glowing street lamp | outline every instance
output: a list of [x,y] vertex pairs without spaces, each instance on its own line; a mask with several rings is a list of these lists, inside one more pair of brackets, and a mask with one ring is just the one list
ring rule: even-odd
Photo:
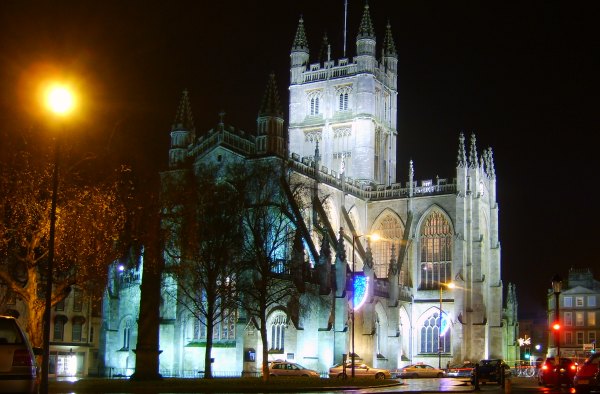
[[[51,310],[51,304],[53,281],[53,269],[55,246],[55,237],[56,211],[58,188],[60,149],[59,139],[55,136],[55,151],[53,177],[53,187],[50,218],[49,247],[46,284],[45,303],[43,333],[43,346],[42,377],[40,391],[43,393],[48,393],[49,356],[50,350],[50,332]],[[67,87],[56,85],[47,91],[46,104],[49,110],[57,116],[61,117],[65,117],[72,111],[75,102],[73,94]]]
[[451,282],[447,283],[443,283],[439,282],[439,313],[440,325],[438,335],[438,368],[441,369],[441,365],[442,343],[442,336],[446,333],[442,331],[443,317],[442,305],[443,299],[443,287],[445,286],[450,289],[455,288],[455,284]]

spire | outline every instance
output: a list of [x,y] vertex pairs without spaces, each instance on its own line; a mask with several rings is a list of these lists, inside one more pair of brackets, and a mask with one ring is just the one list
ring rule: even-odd
[[344,232],[343,227],[340,227],[339,233],[339,237],[337,243],[336,254],[339,260],[343,262],[347,261],[346,260],[346,257],[344,236]]
[[366,2],[364,7],[364,11],[359,29],[358,39],[363,38],[370,38],[375,39],[375,35],[371,20],[368,3]]
[[465,167],[467,163],[466,151],[465,146],[465,139],[464,134],[462,131],[459,135],[459,143],[457,159],[457,166],[460,167]]
[[493,157],[493,152],[491,147],[488,147],[488,162],[489,160],[488,169],[488,176],[489,174],[490,178],[496,178],[495,169]]
[[372,270],[373,267],[373,259],[372,250],[370,244],[369,238],[367,238],[367,247],[365,253],[365,266]]
[[476,138],[474,133],[471,134],[471,139],[469,157],[469,164],[470,168],[476,168],[480,165],[479,164],[476,148]]
[[176,115],[172,127],[172,131],[180,130],[193,131],[195,130],[194,125],[192,113],[187,89],[184,89]]
[[386,28],[386,31],[383,43],[383,52],[384,56],[395,57],[397,57],[397,54],[391,30],[391,26],[389,20],[388,20]]
[[305,32],[302,15],[299,20],[299,22],[296,34],[294,40],[292,48],[293,51],[303,51],[308,52],[308,44]]
[[330,45],[328,39],[327,33],[325,31],[322,41],[318,59],[321,64],[330,60]]
[[278,90],[275,78],[275,74],[272,72],[269,76],[266,89],[259,112],[258,116],[272,116],[276,117],[283,118],[283,113],[281,109],[281,105],[279,97]]
[[389,275],[387,276],[397,275],[398,273],[398,265],[396,260],[395,251],[395,246],[392,242],[391,251],[391,253],[389,269]]

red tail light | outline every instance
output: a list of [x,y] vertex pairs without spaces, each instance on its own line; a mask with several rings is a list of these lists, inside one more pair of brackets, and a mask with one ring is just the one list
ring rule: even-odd
[[32,358],[29,353],[28,350],[24,349],[18,349],[14,351],[13,356],[13,366],[33,366],[33,362]]
[[541,368],[544,370],[547,370],[548,368],[549,367],[545,364],[543,364]]
[[578,367],[574,364],[572,364],[570,368],[572,370],[576,370],[577,368]]

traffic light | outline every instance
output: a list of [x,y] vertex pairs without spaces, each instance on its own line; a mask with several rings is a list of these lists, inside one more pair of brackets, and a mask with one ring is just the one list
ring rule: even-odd
[[525,352],[524,356],[527,361],[529,361],[530,357],[530,349],[528,346],[526,349],[525,347]]
[[561,323],[555,322],[552,327],[554,331],[559,331],[561,327],[560,324]]

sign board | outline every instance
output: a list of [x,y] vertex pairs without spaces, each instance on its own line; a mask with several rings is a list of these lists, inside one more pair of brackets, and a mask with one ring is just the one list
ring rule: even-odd
[[583,344],[583,349],[584,351],[589,350],[593,350],[594,348],[594,344],[592,343],[588,343],[590,344]]

